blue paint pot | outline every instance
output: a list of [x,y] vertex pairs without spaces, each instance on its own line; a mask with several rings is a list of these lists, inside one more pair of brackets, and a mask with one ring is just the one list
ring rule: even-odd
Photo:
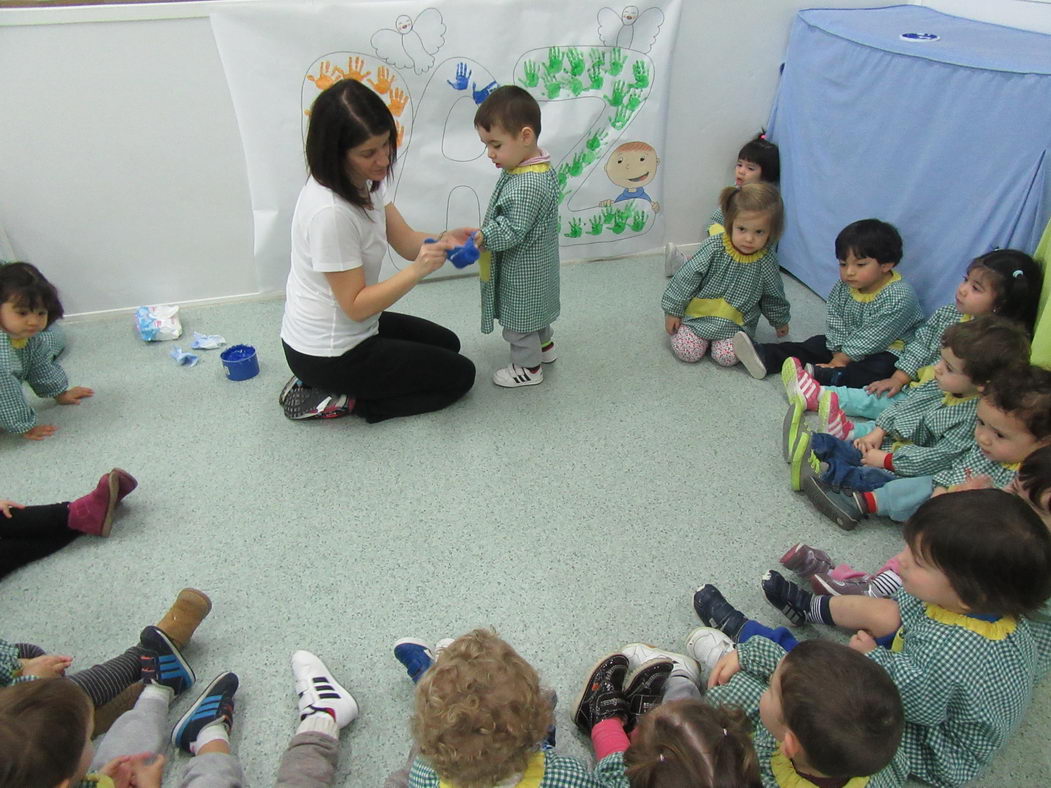
[[228,348],[221,353],[220,358],[225,368],[226,375],[229,380],[236,381],[247,380],[257,375],[259,371],[258,359],[255,348],[249,345],[238,344]]

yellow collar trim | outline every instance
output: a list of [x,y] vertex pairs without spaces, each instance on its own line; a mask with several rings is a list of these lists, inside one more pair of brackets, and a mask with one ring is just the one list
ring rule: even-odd
[[[546,766],[545,754],[541,751],[537,751],[530,758],[526,768],[517,783],[515,783],[515,788],[539,788],[543,780]],[[453,784],[441,779],[439,783],[440,788],[454,788]]]
[[894,282],[901,280],[901,275],[896,271],[892,271],[891,277],[877,290],[870,293],[862,293],[855,288],[850,288],[850,294],[853,299],[859,302],[866,303],[875,300],[882,290]]
[[[770,761],[771,769],[777,784],[782,788],[816,788],[815,784],[798,773],[790,759],[783,754],[779,744]],[[868,784],[870,777],[852,777],[845,783],[844,788],[862,788]]]
[[30,338],[9,338],[10,345],[16,349],[21,349],[25,348]]
[[943,404],[947,406],[952,406],[971,401],[980,396],[977,392],[971,395],[965,397],[961,397],[945,392],[943,394]]
[[547,172],[551,169],[551,165],[546,162],[542,162],[513,168],[507,171],[510,174],[515,175],[534,172],[539,173]]
[[1004,639],[1016,630],[1017,624],[1017,618],[1006,616],[994,622],[986,621],[949,610],[937,605],[925,604],[925,612],[927,617],[940,623],[951,626],[957,626],[975,633],[989,640],[999,641]]
[[766,253],[766,247],[750,255],[745,255],[736,250],[731,241],[729,233],[724,232],[722,237],[724,249],[731,258],[740,263],[752,263],[762,258]]

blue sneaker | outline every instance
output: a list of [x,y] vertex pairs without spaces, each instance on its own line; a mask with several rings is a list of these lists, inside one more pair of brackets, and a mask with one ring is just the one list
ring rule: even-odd
[[152,625],[144,628],[140,634],[140,645],[147,653],[140,657],[142,682],[149,684],[154,683],[170,688],[177,696],[193,685],[196,679],[194,672],[167,634],[157,627]]
[[434,662],[435,657],[428,644],[412,638],[403,638],[394,644],[394,656],[406,669],[412,681],[416,684],[425,671],[429,669]]
[[705,584],[695,591],[693,602],[695,611],[706,626],[717,629],[723,632],[736,642],[741,630],[748,621],[747,617],[728,602],[715,585]]
[[233,697],[239,687],[239,678],[232,672],[225,672],[218,675],[208,686],[175,725],[171,734],[171,743],[188,753],[194,754],[191,748],[201,730],[211,724],[221,720],[228,732],[232,726],[234,707]]

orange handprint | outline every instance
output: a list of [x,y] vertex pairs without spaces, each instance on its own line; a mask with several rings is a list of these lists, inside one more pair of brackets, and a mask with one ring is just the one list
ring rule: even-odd
[[390,97],[389,110],[394,116],[399,117],[403,112],[408,100],[408,95],[399,88],[395,88],[390,93]]
[[307,78],[314,83],[319,90],[324,91],[333,85],[337,80],[333,75],[333,69],[330,61],[322,61],[319,66],[319,73],[317,77],[308,73]]
[[404,134],[404,128],[400,122],[396,121],[395,122],[397,134],[397,147],[399,150],[402,146]]
[[378,94],[385,94],[390,90],[395,78],[386,67],[381,66],[378,70],[377,75],[378,81],[374,82],[369,79],[369,83]]
[[346,69],[338,69],[344,78],[348,78],[361,82],[373,72],[369,71],[362,71],[365,67],[365,63],[364,59],[358,56],[349,57]]

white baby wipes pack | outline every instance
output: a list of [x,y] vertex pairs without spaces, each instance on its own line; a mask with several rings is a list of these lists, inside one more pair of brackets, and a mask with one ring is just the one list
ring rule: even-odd
[[135,314],[135,321],[136,329],[141,339],[147,342],[179,339],[183,332],[178,314],[180,308],[176,305],[163,305],[143,306],[138,308]]

